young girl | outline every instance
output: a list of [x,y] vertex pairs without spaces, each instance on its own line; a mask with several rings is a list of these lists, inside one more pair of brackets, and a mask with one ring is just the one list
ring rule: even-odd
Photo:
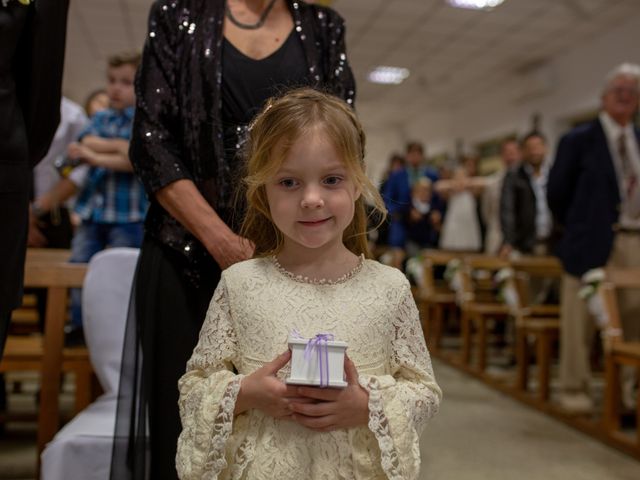
[[[242,233],[255,244],[256,257],[226,269],[215,292],[196,347],[179,384],[183,430],[178,441],[177,468],[181,479],[367,478],[414,479],[419,475],[420,457],[418,440],[427,420],[437,412],[442,392],[436,383],[408,282],[399,271],[364,258],[367,253],[365,198],[383,212],[382,200],[364,172],[364,133],[352,110],[340,99],[309,89],[299,89],[269,103],[253,122],[248,145],[247,210]],[[301,387],[284,384],[289,372],[288,336],[295,329],[308,339],[324,331],[349,344],[345,361],[345,378],[348,384],[344,389]]]

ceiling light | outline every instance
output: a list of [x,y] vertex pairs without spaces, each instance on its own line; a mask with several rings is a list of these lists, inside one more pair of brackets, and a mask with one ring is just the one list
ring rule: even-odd
[[405,68],[392,67],[388,66],[378,66],[370,72],[367,77],[370,82],[381,84],[401,84],[410,74],[409,70]]
[[459,8],[463,8],[481,10],[489,10],[498,6],[504,2],[504,0],[446,0],[451,6]]

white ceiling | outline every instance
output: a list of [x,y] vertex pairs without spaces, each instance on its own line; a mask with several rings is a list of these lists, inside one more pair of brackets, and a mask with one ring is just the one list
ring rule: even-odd
[[[491,12],[463,10],[449,7],[444,0],[335,0],[332,5],[346,18],[348,54],[357,79],[358,96],[357,104],[363,106],[375,104],[375,108],[367,108],[367,124],[381,125],[408,122],[427,111],[435,113],[460,106],[477,97],[522,81],[527,74],[590,38],[601,35],[618,23],[640,14],[640,0],[509,0]],[[102,85],[106,57],[113,52],[141,48],[146,32],[146,19],[152,0],[74,0],[71,4],[69,19],[65,80],[65,94],[81,102],[88,92]],[[401,86],[374,86],[366,81],[366,73],[375,65],[391,65],[409,68],[412,74]]]

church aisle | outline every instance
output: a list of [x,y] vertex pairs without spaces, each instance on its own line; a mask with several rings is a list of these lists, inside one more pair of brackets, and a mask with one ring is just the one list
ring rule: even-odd
[[421,479],[428,480],[604,480],[637,480],[640,476],[640,462],[511,399],[439,361],[434,360],[435,375],[445,394],[440,412],[428,426],[421,441],[422,463]]

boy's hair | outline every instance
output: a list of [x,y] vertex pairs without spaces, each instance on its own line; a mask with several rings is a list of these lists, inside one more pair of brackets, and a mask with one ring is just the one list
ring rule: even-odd
[[423,156],[424,154],[424,147],[422,143],[417,141],[411,141],[406,144],[406,152],[408,153],[414,151],[419,151]]
[[245,153],[247,160],[245,181],[247,209],[240,234],[255,243],[255,255],[260,256],[274,255],[281,251],[284,239],[272,220],[266,193],[265,184],[279,169],[293,144],[306,133],[318,127],[328,136],[361,194],[355,202],[354,218],[343,234],[343,242],[348,249],[357,255],[363,254],[370,258],[366,233],[367,229],[367,215],[365,209],[365,201],[373,205],[373,213],[380,214],[381,224],[386,215],[384,203],[376,188],[366,175],[364,161],[365,135],[361,125],[352,109],[339,98],[310,88],[300,88],[292,91],[278,98],[272,98],[255,118],[250,127]]
[[124,65],[130,65],[137,69],[141,62],[141,56],[139,52],[125,52],[116,54],[109,56],[107,61],[109,68],[118,68]]

